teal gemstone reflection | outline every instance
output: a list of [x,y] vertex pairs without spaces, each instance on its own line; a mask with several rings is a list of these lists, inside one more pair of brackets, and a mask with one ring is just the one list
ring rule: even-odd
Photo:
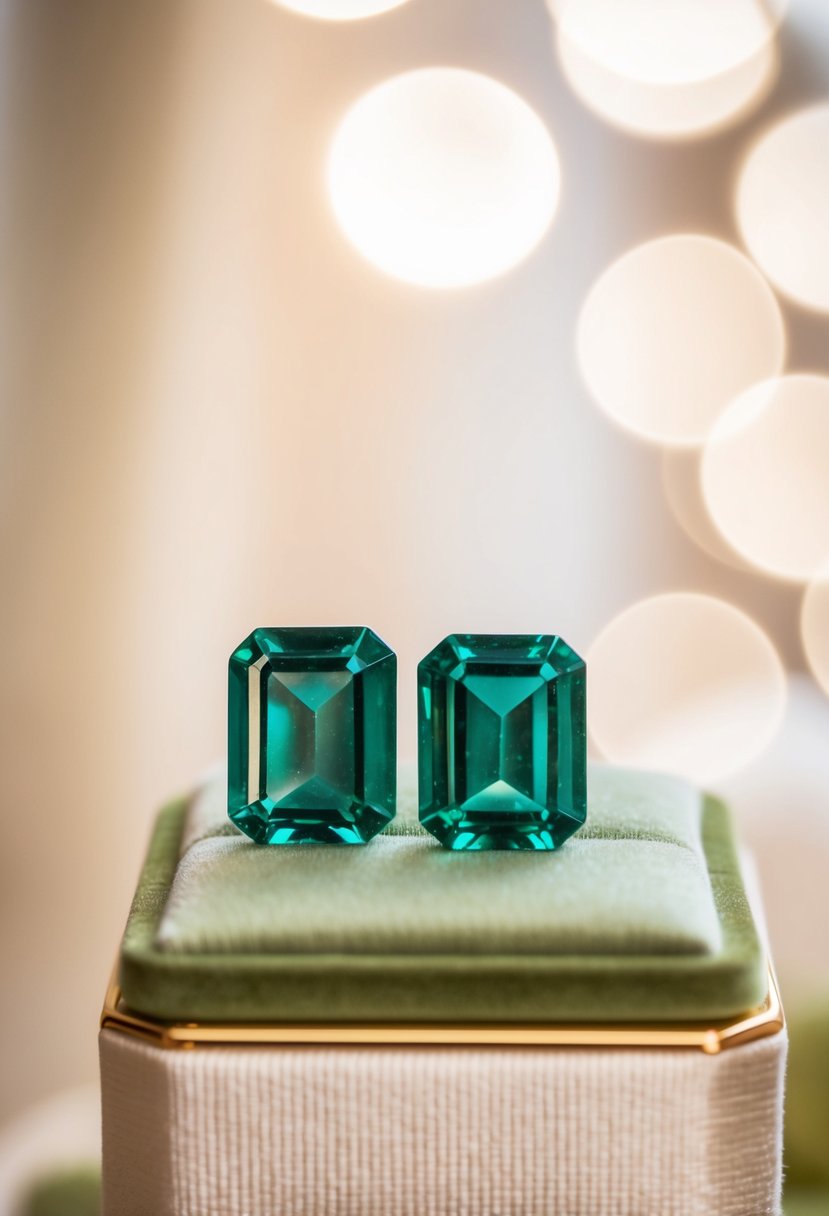
[[328,843],[364,844],[394,817],[396,789],[396,656],[370,629],[356,628],[263,628],[255,630],[232,654],[229,661],[228,816],[247,835],[259,844]]
[[584,662],[560,637],[549,635],[451,635],[422,660],[418,668],[419,772],[420,822],[446,847],[457,850],[496,849],[553,850],[579,829],[586,816],[586,683]]

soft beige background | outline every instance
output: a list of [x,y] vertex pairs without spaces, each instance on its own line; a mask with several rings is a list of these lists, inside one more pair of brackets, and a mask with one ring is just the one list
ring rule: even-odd
[[[370,623],[400,652],[402,753],[414,755],[414,663],[449,629],[556,630],[584,650],[603,623],[634,599],[666,589],[709,590],[748,610],[769,632],[792,670],[804,668],[797,632],[798,592],[716,563],[685,538],[665,506],[658,453],[613,428],[588,399],[575,369],[573,338],[579,305],[599,270],[630,245],[666,231],[701,230],[737,240],[730,202],[739,154],[775,115],[829,93],[829,7],[821,0],[796,0],[784,41],[784,78],[765,105],[734,131],[683,147],[653,145],[615,134],[584,110],[559,79],[542,0],[416,0],[378,19],[341,25],[310,22],[261,0],[4,0],[0,9],[3,350],[0,354],[0,532],[2,684],[0,897],[2,1117],[59,1087],[94,1077],[96,1015],[155,806],[223,753],[227,653],[256,623]],[[371,84],[410,66],[453,63],[490,73],[525,95],[553,130],[563,162],[563,198],[553,231],[527,263],[500,281],[464,293],[434,294],[394,283],[368,267],[337,232],[324,193],[323,159],[334,126],[347,104]],[[761,858],[784,979],[803,987],[829,973],[821,923],[829,909],[823,876],[829,849],[829,713],[825,697],[803,676],[774,753],[729,785]],[[787,306],[791,367],[829,371],[826,320]]]

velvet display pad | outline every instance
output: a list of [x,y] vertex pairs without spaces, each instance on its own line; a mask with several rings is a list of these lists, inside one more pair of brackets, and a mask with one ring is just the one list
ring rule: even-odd
[[725,807],[674,778],[595,766],[591,772],[587,825],[557,853],[448,853],[417,825],[411,795],[404,793],[398,819],[367,846],[258,847],[246,839],[224,818],[224,787],[220,780],[160,813],[124,937],[119,978],[126,1004],[137,1011],[171,1020],[269,1021],[610,1022],[695,1021],[733,1017],[761,1004],[766,992],[765,962],[742,882],[730,815]]

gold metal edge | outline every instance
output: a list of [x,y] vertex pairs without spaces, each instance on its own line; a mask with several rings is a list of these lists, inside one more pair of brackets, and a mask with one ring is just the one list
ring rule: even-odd
[[218,1024],[166,1022],[136,1015],[124,1007],[116,976],[109,981],[100,1021],[100,1028],[130,1035],[165,1049],[191,1049],[218,1046],[281,1046],[364,1045],[383,1046],[406,1045],[439,1046],[520,1046],[632,1048],[688,1048],[714,1054],[784,1030],[785,1017],[773,968],[769,966],[768,996],[761,1007],[738,1018],[715,1024],[591,1025],[537,1024],[491,1025],[415,1024]]

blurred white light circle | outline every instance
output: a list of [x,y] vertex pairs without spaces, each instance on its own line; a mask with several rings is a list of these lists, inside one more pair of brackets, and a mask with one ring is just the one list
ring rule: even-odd
[[634,135],[655,139],[688,139],[708,134],[740,119],[765,97],[777,74],[778,52],[773,40],[748,59],[715,76],[701,80],[667,85],[641,81],[616,73],[591,57],[560,32],[557,39],[557,53],[565,78],[581,101],[610,124]]
[[806,657],[813,675],[824,691],[829,695],[829,567],[827,567],[809,584],[804,595],[801,612],[801,634]]
[[773,38],[789,4],[786,0],[613,0],[547,0],[563,36],[589,58],[614,73],[646,84],[673,85],[702,81],[725,73],[759,53]]
[[373,265],[397,279],[429,288],[459,288],[501,275],[526,257],[546,232],[557,207],[560,179],[558,156],[546,127],[528,104],[505,86],[481,74],[454,68],[426,68],[397,76],[369,91],[349,110],[336,133],[329,157],[328,184],[334,212],[346,236]]
[[740,556],[727,544],[710,517],[702,493],[699,449],[687,449],[671,448],[664,451],[662,457],[662,483],[667,503],[674,518],[690,540],[711,557],[734,568],[745,570],[747,566]]
[[304,15],[327,20],[342,21],[365,18],[387,12],[404,4],[408,0],[274,0],[279,6]]
[[594,284],[582,308],[577,335],[578,360],[586,383],[595,400],[617,423],[644,439],[672,446],[700,445],[718,416],[734,397],[755,382],[781,372],[786,344],[782,315],[773,292],[751,261],[727,243],[703,235],[680,234],[654,240],[634,248],[611,265]]
[[708,511],[727,542],[752,566],[780,578],[806,582],[814,576],[829,556],[829,378],[798,373],[755,385],[739,396],[726,410],[713,428],[702,457],[702,489]]
[[760,139],[748,156],[740,174],[736,198],[737,219],[745,244],[757,263],[781,291],[803,305],[823,311],[829,311],[829,113],[829,104],[821,104],[797,113],[778,124]]
[[600,634],[588,652],[590,727],[593,738],[603,755],[613,762],[676,773],[700,782],[715,781],[745,766],[766,748],[782,721],[786,699],[786,680],[780,659],[765,633],[747,615],[722,600],[694,593],[669,593],[641,601],[617,616]]

